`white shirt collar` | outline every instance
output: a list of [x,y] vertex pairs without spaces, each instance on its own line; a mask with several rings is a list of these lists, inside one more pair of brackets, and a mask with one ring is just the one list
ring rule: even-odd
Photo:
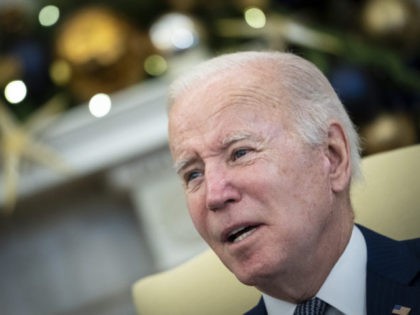
[[[344,314],[349,315],[366,315],[366,279],[367,247],[363,236],[358,228],[354,226],[350,240],[345,250],[333,268],[316,296],[323,300]],[[263,297],[268,315],[278,314],[293,315],[296,304],[276,299],[263,293]]]

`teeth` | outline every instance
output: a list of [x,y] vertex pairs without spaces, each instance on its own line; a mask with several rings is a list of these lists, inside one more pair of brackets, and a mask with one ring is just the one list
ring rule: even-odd
[[233,242],[235,243],[240,241],[244,239],[250,235],[254,232],[256,228],[251,228],[251,229],[235,238]]
[[244,239],[250,235],[255,231],[256,227],[248,226],[244,226],[246,227],[241,227],[234,230],[230,233],[228,238],[230,242],[235,243],[240,241]]
[[241,227],[234,230],[230,233],[229,237],[230,237],[242,230],[246,228],[246,226],[242,227]]

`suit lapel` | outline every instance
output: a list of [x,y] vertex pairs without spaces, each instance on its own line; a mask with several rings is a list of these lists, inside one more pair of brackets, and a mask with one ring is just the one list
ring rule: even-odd
[[391,314],[394,306],[399,305],[411,308],[409,315],[420,315],[420,281],[419,272],[420,264],[419,260],[410,249],[411,244],[418,246],[420,240],[414,241],[399,242],[387,238],[365,228],[359,226],[365,238],[368,250],[367,275],[366,289],[367,291],[367,311],[368,315],[374,315],[379,314],[384,315]]
[[267,313],[264,302],[262,297],[261,297],[257,305],[253,308],[244,314],[245,315],[267,315]]

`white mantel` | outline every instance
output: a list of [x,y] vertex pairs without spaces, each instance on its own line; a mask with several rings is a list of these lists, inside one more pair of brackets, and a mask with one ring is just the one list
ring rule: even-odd
[[[86,104],[82,104],[62,114],[47,125],[35,139],[49,146],[74,170],[74,174],[69,177],[55,172],[41,165],[30,162],[26,162],[20,170],[20,178],[18,194],[20,198],[35,194],[71,179],[85,176],[97,171],[117,166],[130,159],[139,157],[167,145],[167,119],[166,115],[167,93],[167,79],[154,79],[131,87],[112,95],[112,108],[109,114],[101,118],[97,118],[91,115]],[[4,182],[3,170],[0,169],[0,205],[4,202],[3,188]]]

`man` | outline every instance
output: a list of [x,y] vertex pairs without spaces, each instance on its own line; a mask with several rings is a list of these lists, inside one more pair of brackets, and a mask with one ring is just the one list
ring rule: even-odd
[[395,305],[401,305],[403,311],[420,314],[419,241],[397,243],[364,228],[355,226],[349,191],[351,180],[359,176],[359,152],[358,137],[346,112],[326,78],[314,65],[293,54],[270,52],[242,52],[218,57],[204,63],[172,84],[169,117],[169,141],[176,168],[184,184],[188,208],[195,227],[203,238],[238,279],[245,284],[254,286],[264,293],[260,303],[247,314],[319,314],[311,312],[319,309],[329,314],[392,314]]

